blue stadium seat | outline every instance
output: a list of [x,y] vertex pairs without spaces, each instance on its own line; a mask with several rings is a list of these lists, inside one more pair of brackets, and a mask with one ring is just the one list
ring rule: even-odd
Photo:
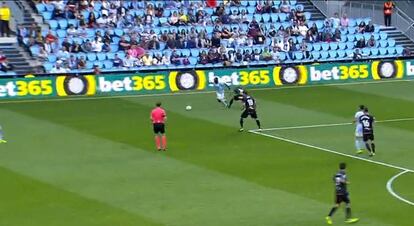
[[396,46],[396,52],[398,55],[402,55],[404,48],[401,46]]
[[383,56],[387,55],[387,49],[385,48],[378,48],[379,52],[380,55]]
[[262,14],[262,19],[264,23],[268,23],[270,20],[270,14],[266,13]]
[[323,51],[325,51],[329,50],[329,45],[330,47],[329,43],[322,43],[321,46]]
[[279,13],[278,15],[280,23],[281,22],[282,22],[286,21],[288,17],[286,13]]
[[372,48],[370,49],[371,53],[371,56],[376,56],[380,53],[379,52],[378,48]]
[[200,52],[199,49],[195,48],[191,49],[190,48],[191,54],[191,56],[196,57],[198,57]]
[[328,50],[329,57],[333,59],[337,58],[337,54],[338,55],[336,50],[330,50],[329,52]]
[[247,7],[247,10],[248,14],[254,14],[256,10],[256,8],[252,6],[248,6],[250,7]]
[[254,0],[250,0],[248,1],[249,3],[250,8],[251,7],[255,7],[256,5],[256,1]]
[[57,30],[58,26],[58,22],[55,20],[49,20],[48,22],[51,30]]
[[57,60],[57,56],[52,54],[49,54],[47,57],[48,62],[53,63],[55,63]]
[[320,51],[321,49],[321,44],[319,43],[314,43],[313,45],[313,49],[316,51]]
[[271,20],[273,23],[278,22],[279,22],[279,19],[278,14],[274,13],[272,13],[270,14]]
[[53,12],[55,8],[53,4],[45,4],[46,10],[46,11],[51,12]]
[[97,58],[98,61],[102,61],[106,60],[106,54],[101,52],[96,54]]
[[74,19],[69,19],[68,22],[69,25],[74,25],[72,26],[78,27],[78,20]]
[[60,29],[56,31],[57,35],[59,38],[63,38],[67,36],[67,34],[66,30],[64,30]]
[[68,21],[65,19],[59,19],[58,22],[60,29],[66,29],[68,26]]
[[106,54],[106,58],[109,60],[113,60],[115,57],[115,52],[109,52],[107,53]]
[[97,57],[95,53],[87,53],[87,60],[90,61],[96,61]]
[[338,43],[336,42],[333,42],[329,43],[329,45],[330,48],[328,49],[333,50],[337,50],[338,48]]
[[340,49],[341,50],[337,50],[338,58],[340,59],[345,57],[346,56],[346,52],[345,51]]
[[105,69],[112,69],[113,67],[113,62],[108,60],[104,61],[103,60],[103,65]]
[[320,51],[321,57],[321,59],[326,59],[330,56],[329,55],[328,51],[322,51],[321,53]]
[[46,62],[43,64],[45,70],[48,72],[49,71],[51,71],[54,65],[52,63]]
[[257,22],[261,22],[262,20],[262,15],[260,14],[256,14],[258,13],[254,14],[254,18]]
[[320,52],[316,51],[312,51],[311,54],[313,59],[318,60],[316,59],[320,59],[321,55],[320,56]]
[[38,56],[40,52],[40,50],[39,46],[35,45],[33,46],[31,46],[30,49],[31,53],[35,56]]
[[381,40],[386,40],[388,36],[387,33],[383,32],[381,32],[380,35]]
[[294,56],[295,60],[303,60],[304,58],[304,56],[302,52],[298,51],[296,51],[295,53],[294,51]]
[[362,51],[362,54],[369,56],[371,53],[371,52],[370,48],[364,48],[360,51]]
[[388,42],[385,40],[380,40],[379,42],[379,46],[384,48],[388,46]]
[[394,47],[388,47],[387,50],[388,54],[393,55],[394,55],[398,52],[396,52],[396,48]]
[[345,49],[353,49],[355,46],[354,42],[347,42],[346,45],[347,48]]
[[396,43],[395,39],[389,38],[388,41],[388,46],[391,47],[395,47]]
[[46,11],[46,6],[42,3],[38,3],[37,5],[36,3],[36,8],[39,13],[41,13],[45,11]]
[[189,58],[190,65],[196,65],[198,60],[197,59],[196,57],[189,57],[188,60]]
[[310,20],[311,18],[311,13],[309,12],[304,12],[304,13],[306,20]]

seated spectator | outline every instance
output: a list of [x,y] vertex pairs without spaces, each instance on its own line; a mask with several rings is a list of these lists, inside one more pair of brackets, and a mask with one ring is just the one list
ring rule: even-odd
[[145,53],[141,60],[142,60],[144,66],[151,66],[153,62],[153,58],[152,57],[149,53]]
[[69,60],[70,54],[66,47],[64,45],[57,53],[57,58],[63,61],[66,61],[68,58]]
[[313,43],[317,41],[315,35],[313,35],[312,30],[308,30],[307,35],[306,33],[305,39],[307,43]]
[[[51,31],[50,29],[45,37],[45,41],[48,41],[53,42],[57,40],[57,37],[56,36],[52,34],[52,29]],[[41,34],[39,31],[40,35],[41,35]],[[43,42],[43,39],[42,40]]]
[[91,72],[95,75],[100,75],[102,72],[98,64],[95,64],[93,67],[93,72]]
[[228,39],[232,37],[233,35],[234,34],[230,31],[229,31],[227,27],[223,27],[222,31],[220,33],[220,38],[224,39]]
[[62,47],[66,47],[67,51],[68,49],[69,51],[72,44],[69,42],[68,38],[64,38],[61,44]]
[[334,16],[330,18],[332,26],[334,29],[339,28],[341,21],[341,19],[339,17],[339,13],[335,12],[337,13],[334,13]]
[[162,57],[162,65],[167,66],[169,66],[171,64],[170,60],[170,56],[169,56],[166,54],[165,53]]
[[306,60],[307,59],[310,57],[310,53],[309,51],[307,42],[304,40],[303,39],[300,45],[300,50],[303,54]]
[[63,67],[62,62],[63,61],[57,61],[55,65],[50,71],[50,73],[68,73],[69,71],[69,70]]
[[230,23],[235,24],[240,22],[240,18],[236,10],[232,11],[234,12],[231,12],[229,17]]
[[279,10],[281,11],[279,12],[286,13],[290,13],[291,11],[290,5],[288,1],[287,0],[283,0],[281,4]]
[[[155,65],[159,66],[163,64],[162,59],[163,61],[163,59],[160,53],[157,53],[153,58],[152,65]],[[145,66],[145,63],[144,64]]]
[[174,50],[171,55],[170,60],[171,64],[175,65],[176,66],[180,65],[181,63],[181,58],[175,50]]
[[[96,13],[91,12],[93,13],[90,13],[87,25],[89,28],[93,28],[97,25],[97,21],[95,14]],[[100,20],[100,22],[98,24],[102,23],[105,24],[106,24],[107,21],[102,21],[103,19],[101,15]]]
[[325,36],[324,39],[325,42],[331,42],[335,41],[331,33],[329,32],[325,32],[324,35]]
[[73,37],[78,35],[78,31],[77,30],[73,24],[70,24],[67,30],[67,33],[68,37]]
[[215,33],[211,39],[211,45],[212,47],[216,47],[216,48],[220,47],[221,43],[221,37],[220,33]]
[[303,7],[298,7],[296,10],[296,19],[299,23],[301,22],[305,22],[306,20],[305,14],[303,10]]
[[249,21],[247,16],[246,11],[245,9],[242,9],[241,13],[239,15],[239,19],[240,23],[247,24],[249,24]]
[[336,28],[334,32],[333,38],[334,40],[332,41],[340,42],[341,40],[341,32],[339,28]]
[[354,61],[361,60],[364,55],[360,52],[360,49],[356,48],[351,56],[348,57],[352,57]]
[[277,13],[276,10],[275,6],[274,8],[273,5],[273,1],[271,0],[265,0],[263,7],[263,8],[262,12],[265,13]]
[[94,41],[91,42],[91,51],[94,52],[99,53],[97,52],[102,52],[102,49],[104,44],[101,41],[100,42],[98,37],[95,37]]
[[224,15],[225,11],[225,8],[223,3],[220,3],[218,7],[216,9],[214,15],[219,16],[219,17],[223,15]]
[[174,26],[178,26],[179,24],[179,17],[177,12],[175,10],[170,17],[169,20],[170,25]]
[[118,57],[120,56],[116,53],[113,60],[112,59],[113,67],[115,68],[119,68],[123,67],[123,62],[121,58]]
[[261,60],[265,61],[269,61],[272,60],[272,53],[270,53],[268,47],[265,47],[262,53],[261,54]]
[[256,13],[260,14],[264,13],[264,8],[263,8],[264,6],[262,2],[262,0],[258,0],[256,6]]
[[376,47],[376,41],[374,35],[371,35],[370,40],[369,38],[366,44],[366,46],[372,48]]
[[358,40],[355,46],[355,48],[361,48],[359,49],[364,48],[366,47],[366,43],[364,38],[362,38],[364,37],[360,38],[360,40]]
[[294,43],[292,38],[291,37],[288,41],[288,52],[287,50],[288,55],[291,60],[294,60],[294,54],[292,54],[296,51],[297,51],[296,45]]
[[74,41],[71,47],[71,48],[70,52],[73,53],[77,53],[82,52],[82,49],[80,44],[76,41]]
[[160,49],[160,45],[159,41],[158,41],[156,36],[153,36],[151,40],[151,41],[148,42],[148,49],[151,50],[158,50]]
[[79,60],[78,58],[77,67],[79,69],[85,69],[86,67],[86,61],[84,56],[83,55],[79,57],[81,58]]
[[204,50],[200,53],[199,58],[199,64],[203,64],[204,65],[208,63],[209,63],[208,55],[207,54],[205,50]]
[[240,63],[242,63],[243,59],[243,55],[240,48],[238,48],[235,54],[235,62]]
[[276,36],[277,32],[274,26],[274,24],[270,24],[270,27],[268,31],[267,32],[267,37],[272,38]]
[[75,56],[74,55],[70,55],[70,57],[71,58],[67,59],[66,63],[68,68],[71,70],[78,69],[78,62]]
[[326,37],[323,32],[319,32],[316,37],[316,42],[324,42],[325,41],[325,37]]
[[247,64],[252,61],[252,53],[251,55],[250,50],[246,49],[248,50],[245,50],[243,57],[243,64]]
[[306,36],[307,32],[309,29],[307,25],[302,21],[299,22],[299,28],[298,26],[299,32],[299,34],[304,37]]
[[171,34],[168,35],[168,41],[167,39],[166,46],[170,49],[176,49],[176,43],[175,36]]
[[184,13],[183,9],[181,9],[178,16],[179,16],[179,25],[187,25],[188,23],[188,16]]
[[259,49],[255,49],[252,55],[252,61],[259,61],[260,59],[260,54]]
[[110,41],[106,40],[105,40],[103,45],[102,48],[102,52],[108,53],[106,52],[111,52],[111,48]]
[[127,53],[125,58],[122,63],[123,67],[127,68],[131,68],[133,67],[138,66],[139,63],[138,62],[137,58],[132,57],[132,56]]
[[211,48],[208,53],[209,64],[210,63],[219,63],[220,61],[220,54],[218,52],[216,48]]
[[164,12],[164,9],[162,3],[157,3],[159,4],[155,7],[154,11],[155,9],[155,16],[158,17],[162,17]]
[[228,54],[226,53],[228,52],[226,47],[223,45],[221,45],[218,50],[218,51],[220,55],[224,54]]
[[359,24],[357,29],[358,33],[364,33],[365,31],[366,25],[364,21],[360,21],[362,22]]
[[276,63],[280,63],[280,52],[278,47],[276,46],[275,45],[272,49],[272,54],[271,52],[272,58],[272,60],[276,61]]
[[347,14],[344,13],[341,19],[340,20],[340,26],[343,28],[347,28],[349,25],[349,17],[348,19]]
[[119,42],[119,50],[124,51],[128,50],[131,46],[130,42],[126,40],[125,36],[122,36]]
[[46,59],[48,56],[49,55],[45,49],[44,45],[41,45],[39,48],[39,52],[38,57],[42,59]]
[[82,44],[81,49],[82,47],[82,52],[83,52],[87,53],[92,51],[92,45],[89,39],[88,39]]
[[365,30],[365,32],[367,32],[371,33],[375,31],[375,28],[371,21],[368,21],[370,22],[366,25]]

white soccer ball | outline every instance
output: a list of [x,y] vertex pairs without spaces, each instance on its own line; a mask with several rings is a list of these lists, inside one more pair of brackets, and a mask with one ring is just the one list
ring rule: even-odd
[[187,105],[186,108],[187,111],[189,111],[193,108],[189,105]]

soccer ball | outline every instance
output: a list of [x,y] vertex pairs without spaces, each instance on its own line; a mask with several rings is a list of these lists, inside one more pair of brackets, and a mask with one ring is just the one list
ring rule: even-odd
[[187,105],[186,108],[187,111],[189,111],[193,108],[189,105]]

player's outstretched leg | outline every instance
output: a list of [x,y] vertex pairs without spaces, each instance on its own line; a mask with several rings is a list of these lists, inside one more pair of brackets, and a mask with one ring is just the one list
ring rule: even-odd
[[366,147],[369,152],[369,155],[372,156],[372,151],[371,146],[369,142],[365,142]]
[[347,203],[346,210],[346,218],[345,222],[348,223],[355,223],[359,221],[359,219],[357,218],[352,218],[351,209],[350,205],[348,204]]
[[162,135],[161,139],[162,141],[162,146],[161,147],[163,151],[166,151],[167,147],[167,139],[166,135]]
[[376,152],[375,148],[375,144],[373,141],[371,144],[372,152],[372,153],[374,156]]
[[355,146],[357,151],[355,152],[358,154],[364,153],[363,152],[364,148],[364,144],[361,138],[360,137],[356,137],[355,140]]
[[155,141],[156,147],[158,151],[161,151],[161,138],[158,134],[156,135],[155,136]]
[[232,98],[227,106],[229,108],[232,106],[234,99]]
[[3,130],[1,126],[0,127],[0,143],[7,143],[6,139],[5,141],[3,135]]
[[241,132],[244,131],[244,122],[243,118],[240,118],[240,127],[239,131]]

